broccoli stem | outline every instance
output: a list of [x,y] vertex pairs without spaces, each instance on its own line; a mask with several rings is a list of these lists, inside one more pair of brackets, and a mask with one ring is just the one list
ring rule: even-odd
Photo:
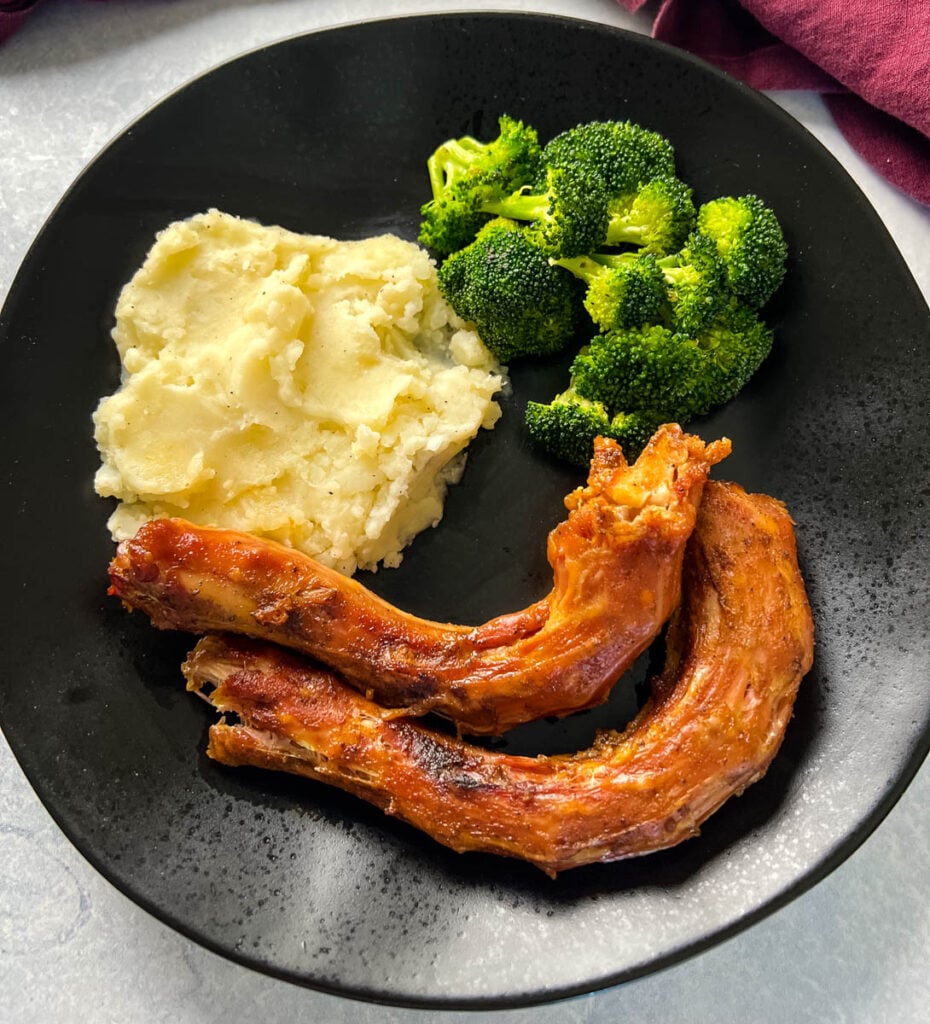
[[572,273],[577,278],[589,284],[604,273],[606,269],[605,265],[588,256],[580,256],[568,258],[550,259],[551,264],[560,266]]
[[458,139],[452,139],[436,149],[427,162],[428,175],[434,199],[439,199],[450,183],[465,173],[474,162],[475,158],[483,153],[487,148],[471,136]]
[[612,219],[608,223],[608,228],[606,242],[611,245],[626,243],[641,245],[648,241],[648,230],[645,225]]
[[[677,253],[656,259],[656,263],[669,285],[678,285],[694,283],[700,277],[691,265],[681,265],[680,257]],[[635,252],[614,254],[597,254],[591,258],[593,263],[608,268],[620,268],[630,265],[640,258],[640,254]]]
[[693,267],[689,266],[681,266],[664,264],[660,259],[658,263],[663,275],[669,284],[678,286],[696,283],[699,277]]
[[527,192],[520,192],[505,198],[481,204],[484,212],[521,221],[533,221],[541,218],[548,212],[548,196],[535,194]]

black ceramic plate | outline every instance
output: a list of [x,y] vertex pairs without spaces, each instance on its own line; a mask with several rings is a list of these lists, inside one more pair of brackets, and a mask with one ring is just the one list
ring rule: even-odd
[[[930,576],[926,423],[928,311],[878,218],[834,160],[776,106],[697,61],[633,34],[557,18],[491,14],[410,18],[341,28],[283,42],[230,62],[169,97],[115,141],[75,183],[37,240],[12,288],[0,322],[4,374],[2,407],[4,616],[0,722],[27,775],[67,835],[102,873],[143,907],[214,950],[280,976],[331,991],[388,1002],[460,1006],[527,1004],[636,977],[718,940],[784,903],[838,864],[881,819],[913,774],[927,749]],[[730,435],[735,453],[716,474],[784,499],[794,516],[817,625],[817,664],[804,684],[785,744],[767,777],[712,818],[701,836],[659,856],[567,873],[553,882],[531,867],[482,855],[458,856],[348,796],[293,779],[216,766],[203,755],[210,710],[184,692],[178,669],[190,638],[157,633],[105,596],[109,506],[93,495],[92,409],[117,383],[117,362],[109,337],[114,300],[161,226],[211,206],[299,230],[356,238],[388,229],[415,238],[428,152],[450,134],[492,132],[502,110],[533,122],[544,137],[584,119],[628,117],[669,135],[699,199],[754,190],[775,206],[793,253],[786,283],[769,312],[779,331],[775,352],[740,398],[697,427],[707,437]],[[543,541],[576,477],[536,456],[521,438],[521,405],[562,387],[564,366],[516,370],[502,425],[478,444],[440,527],[417,540],[402,567],[369,580],[385,596],[431,617],[470,622],[528,603],[548,588]],[[519,731],[507,742],[512,750],[569,750],[588,742],[597,724],[618,724],[631,714],[644,662],[605,710]]]

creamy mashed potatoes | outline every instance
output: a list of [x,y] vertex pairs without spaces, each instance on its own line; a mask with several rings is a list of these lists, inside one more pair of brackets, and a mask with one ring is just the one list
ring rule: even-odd
[[465,328],[438,293],[434,264],[421,248],[391,235],[346,242],[264,226],[213,210],[167,227],[119,298],[113,335],[124,368],[121,388],[101,402],[93,417],[102,463],[94,481],[98,493],[121,501],[108,523],[115,540],[129,537],[149,518],[171,516],[244,530],[289,544],[344,572],[400,563],[402,550],[418,531],[439,522],[446,486],[460,477],[466,446],[480,428],[491,428],[501,412],[492,398],[502,385],[498,367],[475,333]]

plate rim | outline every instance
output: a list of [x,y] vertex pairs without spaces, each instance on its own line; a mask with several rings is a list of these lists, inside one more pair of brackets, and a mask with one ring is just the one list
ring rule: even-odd
[[[828,876],[871,836],[905,792],[930,752],[930,718],[918,743],[868,815],[833,845],[829,852],[775,895],[724,926],[626,969],[606,972],[582,982],[545,991],[536,990],[510,995],[407,997],[373,987],[333,984],[223,946],[197,931],[137,891],[98,852],[86,849],[59,818],[58,808],[50,806],[20,759],[19,746],[3,734],[27,782],[68,842],[101,876],[143,910],[200,946],[228,960],[288,982],[345,998],[407,1008],[455,1010],[508,1009],[541,1005],[599,991],[654,973],[726,941],[789,904]],[[895,240],[857,182],[829,149],[807,128],[765,94],[746,85],[700,57],[636,31],[574,16],[546,12],[486,10],[412,13],[359,19],[297,32],[242,50],[211,65],[163,94],[117,131],[79,170],[43,220],[21,260],[0,308],[0,333],[7,327],[8,315],[28,277],[37,250],[47,230],[84,178],[140,123],[172,99],[222,69],[243,60],[310,37],[399,23],[447,21],[550,22],[590,31],[642,47],[664,51],[670,58],[690,65],[721,80],[759,105],[792,131],[803,133],[849,187],[851,195],[888,239],[912,291],[924,300]]]

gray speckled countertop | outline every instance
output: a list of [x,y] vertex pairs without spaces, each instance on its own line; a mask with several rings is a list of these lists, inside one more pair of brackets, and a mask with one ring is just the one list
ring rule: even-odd
[[[377,1007],[309,991],[252,972],[206,951],[149,916],[98,876],[58,830],[26,781],[5,743],[0,742],[0,1020],[7,1022],[202,1022],[239,1019],[403,1022],[417,1020],[553,1021],[604,1024],[621,1019],[640,1022],[843,1022],[847,1024],[921,1024],[930,1019],[930,892],[925,856],[930,828],[930,766],[925,765],[888,818],[852,857],[810,892],[735,938],[678,966],[618,988],[541,1008],[481,1013],[440,1013]],[[0,299],[45,218],[86,162],[129,122],[190,77],[250,48],[295,33],[371,17],[445,10],[513,10],[563,14],[646,31],[646,20],[623,12],[612,0],[561,0],[455,5],[415,0],[238,0],[120,0],[99,4],[49,0],[0,53]],[[892,190],[848,149],[818,98],[803,93],[774,96],[837,156],[876,207],[926,295],[930,297],[930,212]]]

